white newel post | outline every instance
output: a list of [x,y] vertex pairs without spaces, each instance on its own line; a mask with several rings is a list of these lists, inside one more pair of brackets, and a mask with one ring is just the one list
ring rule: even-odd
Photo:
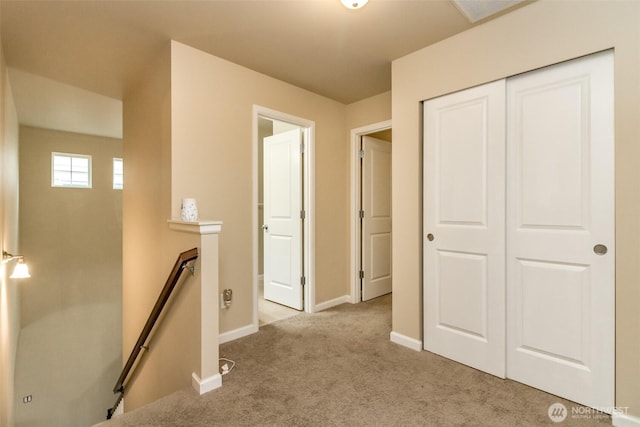
[[189,222],[177,220],[168,220],[169,228],[175,231],[200,235],[199,247],[199,263],[200,289],[200,311],[201,315],[200,324],[200,363],[199,372],[192,372],[192,385],[200,395],[222,386],[222,377],[219,372],[218,313],[218,236],[221,231],[222,222],[216,221],[201,221]]

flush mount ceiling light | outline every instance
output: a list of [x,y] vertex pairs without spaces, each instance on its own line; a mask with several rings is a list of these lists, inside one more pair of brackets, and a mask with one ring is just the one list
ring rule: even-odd
[[361,8],[369,1],[367,0],[340,0],[343,5],[347,8],[352,10],[356,10]]
[[479,21],[516,5],[524,1],[525,0],[451,0],[452,2],[465,17],[472,23]]
[[3,254],[2,263],[4,264],[9,262],[15,259],[18,259],[18,262],[15,267],[13,272],[10,277],[10,278],[14,279],[18,279],[27,278],[31,277],[29,273],[27,264],[24,263],[23,255],[14,255],[10,254],[3,250]]

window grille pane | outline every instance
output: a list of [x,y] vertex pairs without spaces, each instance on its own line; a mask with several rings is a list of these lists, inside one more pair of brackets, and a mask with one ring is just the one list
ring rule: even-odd
[[88,186],[88,173],[82,172],[77,172],[73,171],[72,174],[71,184],[74,186],[81,186],[85,187]]
[[114,181],[113,186],[114,189],[123,189],[123,180],[122,176],[118,177],[114,177]]
[[68,171],[59,170],[55,172],[54,179],[54,184],[58,186],[67,186],[71,185],[71,173],[72,172]]
[[69,157],[65,157],[57,155],[55,155],[54,158],[54,169],[57,170],[71,171],[71,158]]
[[72,158],[72,170],[75,172],[81,172],[88,173],[89,166],[88,165],[88,159],[84,158]]

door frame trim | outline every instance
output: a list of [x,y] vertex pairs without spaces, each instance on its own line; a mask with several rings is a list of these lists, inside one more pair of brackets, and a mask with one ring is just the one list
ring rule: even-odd
[[258,220],[259,215],[258,208],[258,121],[260,117],[286,122],[299,126],[302,130],[305,140],[305,153],[303,163],[303,208],[306,214],[303,231],[304,237],[303,249],[304,253],[302,261],[306,279],[304,294],[304,311],[310,313],[315,312],[315,225],[315,171],[314,164],[315,122],[310,120],[299,117],[258,105],[254,104],[252,111],[252,213],[253,289],[253,324],[257,332],[259,327],[258,304],[259,277],[258,270],[259,255]]
[[350,303],[355,304],[361,302],[361,290],[359,284],[359,272],[361,268],[360,263],[359,254],[361,247],[360,229],[358,225],[359,215],[359,202],[361,194],[360,183],[360,172],[359,143],[362,136],[376,132],[386,130],[392,128],[392,120],[388,120],[352,129],[350,133],[350,186],[351,190],[350,205],[350,226],[351,230],[350,235]]

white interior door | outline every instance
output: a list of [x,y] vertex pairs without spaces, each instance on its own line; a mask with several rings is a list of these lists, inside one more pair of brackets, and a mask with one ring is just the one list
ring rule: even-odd
[[300,310],[303,308],[302,271],[302,167],[301,156],[302,132],[300,128],[264,138],[264,155],[263,187],[264,195],[264,298],[268,300]]
[[510,378],[589,406],[606,408],[614,405],[614,168],[613,95],[613,54],[604,53],[572,61],[509,79],[507,84],[508,104],[508,308],[507,374]]
[[504,80],[426,101],[424,115],[424,194],[424,348],[428,350],[500,377],[505,376],[505,184],[505,147]]
[[362,149],[363,153],[362,166],[362,286],[361,300],[365,301],[392,292],[391,247],[391,154],[391,142],[365,136],[362,139]]

